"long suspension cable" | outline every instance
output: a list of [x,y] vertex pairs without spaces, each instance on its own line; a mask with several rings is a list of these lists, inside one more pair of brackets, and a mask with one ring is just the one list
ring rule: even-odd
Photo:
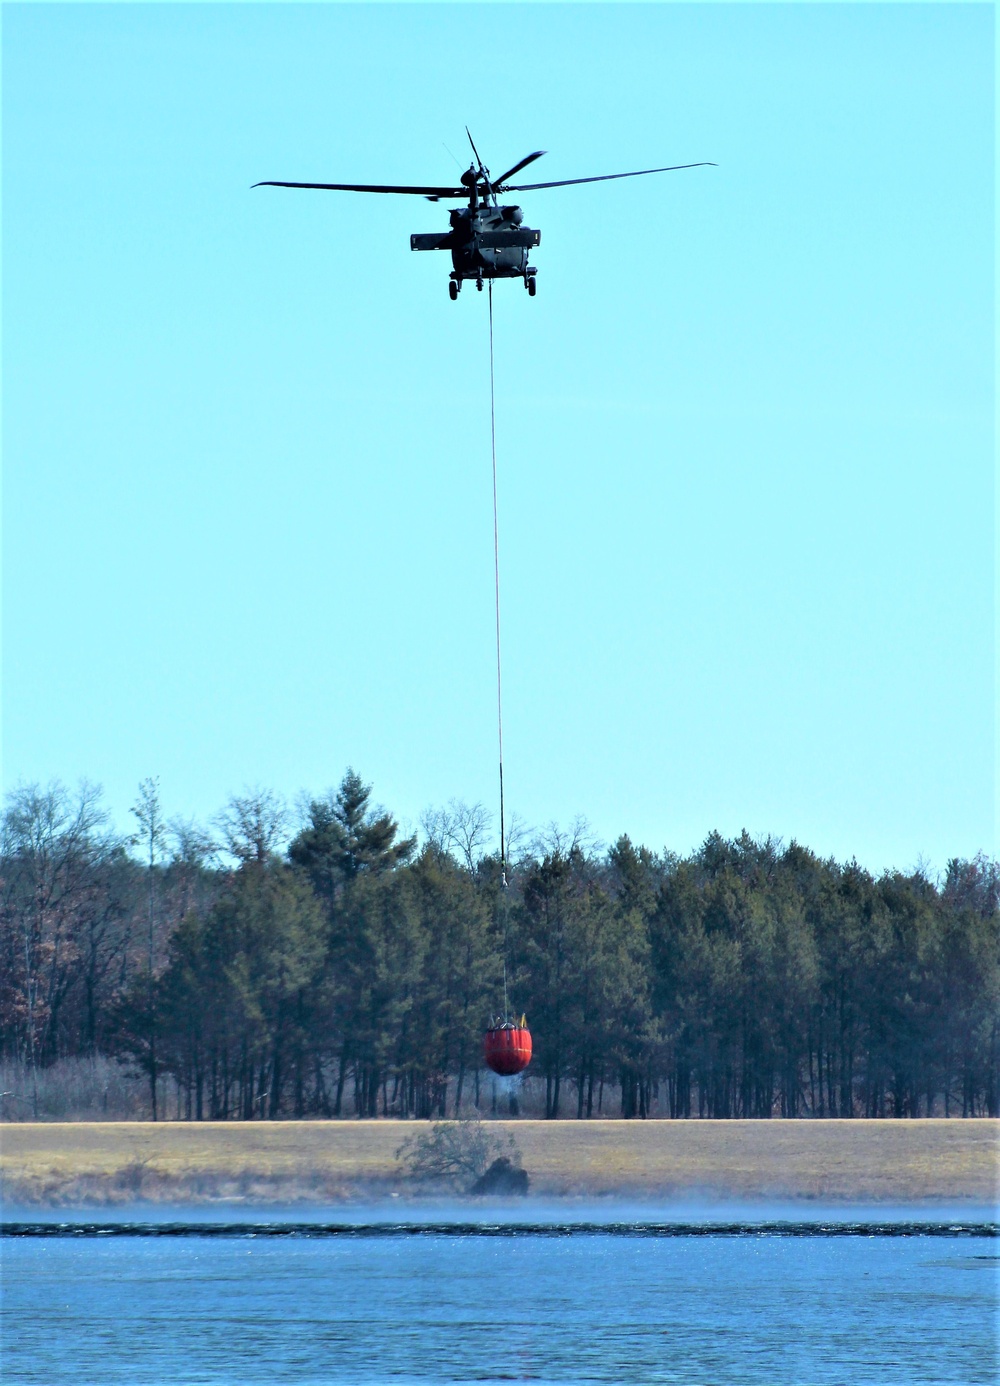
[[507,888],[504,803],[502,700],[499,549],[498,530],[497,469],[496,454],[493,317],[492,280],[489,280],[489,334],[490,356],[491,430],[494,538],[496,648],[497,656],[497,701],[498,723],[500,835],[500,854],[502,887]]
[[492,278],[488,281],[489,301],[490,387],[491,401],[491,444],[493,500],[495,591],[496,650],[497,654],[497,700],[499,767],[500,850],[501,880],[501,907],[504,934],[503,955],[504,1023],[509,1019],[509,1009],[507,987],[507,933],[508,925],[505,824],[504,803],[501,639],[497,479],[495,422],[495,395]]

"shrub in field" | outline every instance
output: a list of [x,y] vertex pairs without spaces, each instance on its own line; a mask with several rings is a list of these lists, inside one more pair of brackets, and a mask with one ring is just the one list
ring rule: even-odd
[[494,1133],[476,1114],[462,1119],[435,1123],[420,1135],[406,1139],[396,1151],[396,1157],[409,1177],[416,1181],[439,1183],[467,1190],[481,1179],[495,1161],[505,1159],[511,1168],[521,1168],[521,1155],[513,1135]]

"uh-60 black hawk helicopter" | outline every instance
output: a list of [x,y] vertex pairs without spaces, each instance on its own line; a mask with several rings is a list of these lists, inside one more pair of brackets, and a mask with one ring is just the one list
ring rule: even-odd
[[475,161],[460,177],[460,187],[447,187],[286,182],[269,180],[253,185],[264,186],[422,196],[433,202],[456,198],[467,199],[468,206],[450,210],[451,229],[445,233],[415,233],[410,237],[411,251],[450,250],[453,266],[449,281],[450,299],[457,299],[463,281],[474,280],[480,292],[486,279],[521,278],[530,296],[536,293],[536,268],[528,263],[529,251],[540,244],[540,231],[524,226],[522,209],[516,205],[500,205],[497,198],[506,194],[624,178],[704,166],[716,166],[707,162],[524,185],[513,185],[506,181],[543,155],[545,151],[532,152],[495,180],[482,162],[468,129]]

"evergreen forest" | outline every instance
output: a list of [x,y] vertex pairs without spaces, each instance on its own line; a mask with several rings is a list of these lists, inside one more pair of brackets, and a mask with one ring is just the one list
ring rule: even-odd
[[[234,797],[209,830],[164,817],[156,780],[141,784],[129,838],[114,832],[99,789],[22,785],[5,801],[0,844],[0,1051],[25,1079],[27,1111],[45,1069],[73,1057],[114,1057],[143,1078],[150,1116],[198,1120],[366,1117],[438,1118],[478,1110],[532,1110],[551,1118],[914,1117],[1000,1115],[1000,864],[983,856],[952,860],[938,880],[921,870],[874,875],[855,863],[822,859],[801,844],[713,834],[688,857],[648,849],[622,836],[608,849],[583,831],[509,835],[505,881],[488,812],[459,803],[425,814],[420,833],[405,837],[391,813],[373,805],[370,786],[349,770],[336,790],[302,804],[295,823],[275,795],[261,790]],[[505,974],[511,1009],[528,1017],[535,1053],[526,1081],[497,1083],[482,1067],[482,1031],[503,1008]]]

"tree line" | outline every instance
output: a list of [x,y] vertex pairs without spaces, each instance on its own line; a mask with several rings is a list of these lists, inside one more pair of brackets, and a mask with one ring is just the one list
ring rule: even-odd
[[[1000,865],[990,859],[952,860],[941,879],[824,860],[799,844],[713,834],[690,856],[654,852],[621,836],[609,850],[589,842],[582,831],[508,843],[505,885],[486,810],[457,803],[425,815],[420,836],[404,836],[391,813],[372,806],[370,786],[349,770],[336,790],[306,803],[291,834],[281,802],[267,791],[234,797],[210,830],[163,818],[157,782],[144,781],[134,808],[135,834],[114,833],[98,789],[22,785],[7,798],[0,837],[0,1050],[32,1080],[57,1058],[116,1055],[146,1075],[152,1117],[163,1117],[160,1080],[172,1076],[183,1116],[193,1119],[455,1115],[484,1103],[481,1039],[489,1018],[503,1008],[504,978],[513,1008],[527,1014],[535,1051],[529,1075],[549,1117],[887,1117],[1000,1115]],[[517,1085],[503,1096],[517,1110]]]

